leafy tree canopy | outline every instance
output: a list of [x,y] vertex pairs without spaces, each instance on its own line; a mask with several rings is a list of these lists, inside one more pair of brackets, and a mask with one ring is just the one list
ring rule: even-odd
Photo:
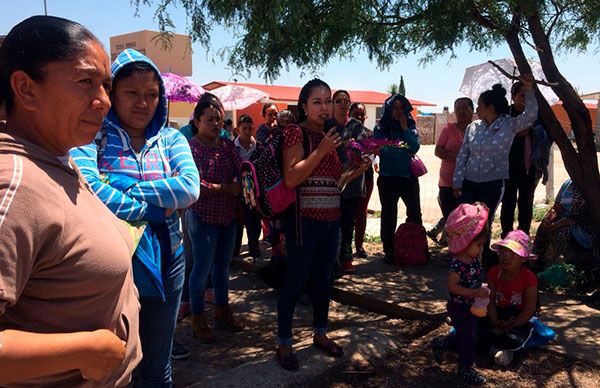
[[174,30],[174,24],[169,13],[170,6],[182,6],[190,17],[189,32],[194,40],[209,46],[211,26],[215,23],[230,27],[239,39],[234,47],[228,49],[229,64],[238,71],[254,68],[259,69],[266,78],[272,80],[292,64],[302,68],[317,69],[333,57],[350,58],[358,47],[369,55],[382,69],[392,64],[396,57],[416,53],[422,54],[422,61],[428,61],[448,52],[453,53],[459,45],[466,43],[471,50],[485,51],[503,42],[507,31],[517,29],[523,42],[531,41],[525,18],[534,11],[538,14],[548,37],[552,36],[553,48],[585,50],[589,45],[600,42],[600,0],[512,0],[508,1],[472,0],[251,0],[131,0],[135,7],[143,4],[156,7],[155,17],[162,31]]

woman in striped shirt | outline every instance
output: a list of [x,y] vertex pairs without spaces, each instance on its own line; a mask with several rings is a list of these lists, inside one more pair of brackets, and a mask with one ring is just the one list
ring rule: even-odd
[[142,344],[143,358],[138,369],[139,385],[144,386],[167,386],[172,384],[171,359],[172,343],[184,279],[185,262],[179,216],[175,209],[183,209],[196,201],[200,189],[198,171],[194,163],[185,137],[175,129],[166,127],[168,113],[164,85],[158,69],[146,56],[132,49],[127,49],[119,54],[111,68],[113,83],[111,94],[112,106],[94,143],[71,150],[71,155],[97,195],[116,216],[128,222],[144,221],[145,229],[134,255],[133,265],[134,279],[140,295],[140,336]]

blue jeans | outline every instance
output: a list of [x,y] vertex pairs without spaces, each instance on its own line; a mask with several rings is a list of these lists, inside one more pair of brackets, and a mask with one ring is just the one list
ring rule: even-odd
[[292,324],[296,302],[309,278],[312,282],[313,325],[316,334],[327,334],[328,313],[332,282],[332,273],[337,251],[340,225],[339,221],[319,221],[304,217],[301,218],[302,243],[298,244],[296,232],[295,212],[291,212],[285,223],[285,233],[288,257],[285,278],[278,300],[278,341],[280,345],[292,346]]
[[155,298],[140,298],[141,309],[140,314],[140,335],[143,357],[137,369],[139,387],[172,387],[171,354],[173,337],[175,331],[177,315],[184,281],[185,263],[185,254],[180,254],[163,267],[163,281],[165,293],[165,301]]
[[190,209],[186,212],[186,220],[192,247],[193,261],[193,267],[190,277],[190,294],[192,306],[192,314],[196,315],[204,313],[204,294],[209,276],[212,268],[212,283],[215,294],[215,305],[220,306],[227,305],[228,301],[229,268],[233,255],[236,236],[236,224],[235,219],[231,224],[223,226],[209,224],[201,221],[197,213]]

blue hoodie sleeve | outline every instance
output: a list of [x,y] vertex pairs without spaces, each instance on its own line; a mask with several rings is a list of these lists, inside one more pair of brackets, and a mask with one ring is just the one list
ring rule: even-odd
[[200,193],[199,173],[192,156],[188,142],[182,134],[175,130],[171,130],[164,134],[164,138],[159,140],[163,144],[165,144],[164,155],[168,161],[171,171],[173,175],[169,178],[149,181],[140,181],[129,189],[126,193],[131,197],[140,199],[162,208],[175,209],[181,209],[186,208],[197,201]]
[[142,220],[146,221],[161,222],[165,220],[165,210],[141,200],[133,198],[101,181],[97,164],[97,148],[94,142],[88,145],[72,149],[70,153],[77,166],[90,185],[92,189],[100,199],[118,218],[130,221],[137,221]]
[[412,126],[403,131],[403,135],[404,141],[409,147],[409,152],[414,155],[418,152],[420,148],[420,144],[418,134],[415,126]]

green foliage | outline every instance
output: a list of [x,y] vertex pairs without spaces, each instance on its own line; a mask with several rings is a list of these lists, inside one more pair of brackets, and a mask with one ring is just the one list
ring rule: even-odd
[[404,96],[406,96],[406,90],[403,77],[402,75],[400,81],[398,88],[398,93]]
[[585,282],[585,272],[572,264],[562,263],[558,263],[549,267],[543,271],[537,274],[539,280],[540,288],[555,293],[560,293],[578,291]]
[[484,0],[371,0],[247,0],[130,0],[136,10],[142,5],[156,6],[155,18],[161,30],[172,31],[175,27],[169,13],[169,8],[181,6],[189,16],[188,30],[193,39],[209,47],[211,26],[215,23],[228,27],[239,39],[235,46],[222,49],[222,54],[228,57],[229,63],[236,70],[259,68],[267,79],[274,79],[291,64],[314,71],[335,57],[347,58],[359,47],[382,68],[386,68],[399,56],[423,53],[422,61],[430,61],[445,53],[453,53],[457,46],[464,43],[472,50],[484,51],[504,41],[506,32],[516,28],[524,39],[528,37],[528,31],[524,26],[526,17],[538,15],[557,48],[582,50],[592,43],[598,43],[600,36],[600,2],[596,0],[539,0],[535,1],[515,0],[494,1]]
[[406,95],[406,91],[404,83],[403,76],[401,76],[400,83],[398,84],[392,84],[388,86],[387,91],[390,95],[393,95],[400,94],[404,96]]
[[382,242],[381,237],[379,236],[375,236],[367,234],[365,234],[364,241],[368,243],[372,243],[381,244]]
[[547,207],[542,207],[534,206],[533,211],[533,220],[537,222],[541,222],[544,218],[547,213],[551,208],[551,206]]

